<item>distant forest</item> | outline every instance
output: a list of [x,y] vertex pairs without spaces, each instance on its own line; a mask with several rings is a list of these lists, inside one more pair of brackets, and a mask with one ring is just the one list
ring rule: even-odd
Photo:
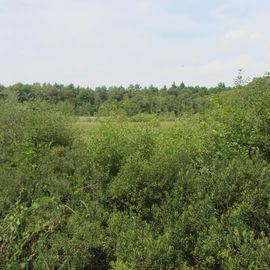
[[128,116],[132,116],[140,114],[151,114],[162,115],[167,117],[178,117],[185,113],[191,114],[204,111],[209,105],[209,96],[223,91],[230,90],[230,87],[226,87],[224,83],[220,83],[215,87],[210,88],[195,86],[196,87],[186,86],[183,82],[179,85],[173,83],[171,87],[158,88],[153,86],[143,87],[137,84],[126,87],[96,87],[95,89],[79,87],[76,87],[72,84],[65,86],[61,84],[51,84],[43,83],[25,84],[19,83],[6,87],[0,84],[0,98],[10,94],[15,95],[19,102],[38,100],[46,101],[53,104],[57,104],[60,110],[82,116],[106,116],[122,114]]

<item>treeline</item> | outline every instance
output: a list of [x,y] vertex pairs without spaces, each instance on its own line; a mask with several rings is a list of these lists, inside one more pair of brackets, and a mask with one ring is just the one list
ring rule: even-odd
[[151,123],[144,124],[138,127],[131,127],[126,123],[105,123],[83,140],[72,127],[69,120],[48,103],[39,101],[19,103],[13,97],[0,100],[0,269],[115,269],[119,270],[154,269],[214,270],[219,269],[270,269],[270,78],[255,79],[250,85],[216,95],[211,100],[212,108],[206,112],[191,116],[184,116],[175,127],[168,129],[161,128]]
[[10,93],[15,94],[19,102],[23,102],[37,100],[43,100],[53,104],[58,104],[61,109],[66,112],[71,112],[77,115],[94,116],[94,115],[103,116],[108,116],[118,114],[122,114],[128,116],[133,116],[139,114],[149,114],[164,115],[168,117],[177,117],[185,113],[194,113],[201,112],[209,106],[208,96],[217,93],[231,89],[223,83],[219,83],[217,87],[212,88],[200,87],[187,87],[183,82],[179,85],[174,84],[170,87],[159,88],[152,86],[143,88],[138,85],[131,85],[127,88],[121,87],[98,87],[94,90],[89,88],[76,87],[72,84],[67,86],[56,84],[23,84],[19,83],[8,87],[0,86],[0,98]]

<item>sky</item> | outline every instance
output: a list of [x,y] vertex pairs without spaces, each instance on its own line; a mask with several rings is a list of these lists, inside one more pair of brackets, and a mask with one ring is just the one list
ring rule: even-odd
[[19,82],[26,83],[40,82],[70,84],[93,87],[100,86],[126,86],[137,83],[143,86],[170,86],[174,81],[179,85],[183,80],[186,85],[214,86],[221,82],[232,85],[239,69],[244,69],[245,76],[254,77],[262,76],[266,71],[270,71],[270,0],[153,0],[0,0],[0,84],[8,85]]

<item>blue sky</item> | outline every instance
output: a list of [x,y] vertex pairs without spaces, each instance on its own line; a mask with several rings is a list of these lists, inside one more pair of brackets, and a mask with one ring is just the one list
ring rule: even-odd
[[182,81],[190,85],[202,85],[213,86],[221,81],[231,85],[238,69],[243,68],[248,77],[260,76],[270,69],[270,0],[264,0],[215,0],[98,0],[0,0],[0,83],[7,85],[17,82],[32,83],[32,82],[71,83],[78,85],[93,87],[103,85],[126,85],[138,83],[144,86],[152,84],[159,86],[170,85],[174,80],[177,84]]

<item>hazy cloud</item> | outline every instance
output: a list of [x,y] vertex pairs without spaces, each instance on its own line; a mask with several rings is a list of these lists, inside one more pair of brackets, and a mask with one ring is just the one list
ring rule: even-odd
[[230,31],[225,34],[225,39],[230,40],[228,41],[244,42],[259,41],[262,37],[262,35],[261,34],[257,32],[253,32],[237,29]]
[[270,31],[268,26],[270,7],[269,1],[258,0],[255,5],[254,1],[230,0],[226,2],[210,0],[204,1],[146,0],[22,0],[0,0],[0,82],[6,84],[18,82],[55,82],[94,86],[136,83],[144,85],[154,84],[161,85],[184,81],[188,84],[199,84],[214,85],[221,81],[231,84],[238,68],[244,68],[249,76],[259,76],[269,69],[269,61]]

